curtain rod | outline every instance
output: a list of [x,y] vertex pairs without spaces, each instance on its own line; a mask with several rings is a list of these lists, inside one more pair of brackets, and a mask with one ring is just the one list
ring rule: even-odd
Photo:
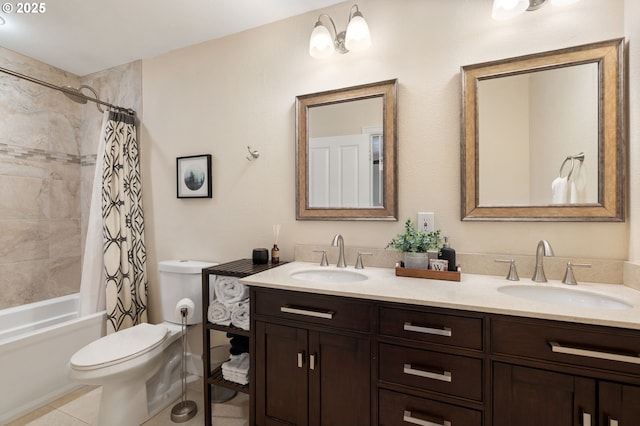
[[89,101],[126,113],[130,115],[135,115],[135,110],[114,105],[110,103],[103,101],[98,98],[93,98],[85,95],[79,91],[75,91],[62,86],[58,86],[32,77],[20,73],[1,67],[0,66],[0,71],[6,74],[22,79],[59,91],[77,98],[82,98]]

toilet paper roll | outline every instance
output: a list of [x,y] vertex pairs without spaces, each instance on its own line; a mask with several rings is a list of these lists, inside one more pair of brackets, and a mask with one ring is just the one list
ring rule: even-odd
[[175,308],[175,317],[178,321],[182,322],[182,310],[186,308],[186,319],[189,320],[193,317],[195,309],[195,305],[193,301],[189,298],[184,298],[179,300]]

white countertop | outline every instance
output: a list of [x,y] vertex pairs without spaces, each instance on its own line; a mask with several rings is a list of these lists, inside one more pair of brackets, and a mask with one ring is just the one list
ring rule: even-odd
[[[511,315],[626,328],[640,330],[640,292],[622,285],[589,283],[580,283],[576,286],[568,286],[557,281],[552,281],[542,284],[532,282],[529,277],[521,277],[520,282],[509,281],[502,277],[461,273],[461,281],[457,282],[395,276],[395,269],[366,267],[358,271],[351,266],[339,269],[355,272],[367,275],[368,280],[351,282],[315,282],[293,278],[290,274],[303,270],[338,270],[335,266],[321,267],[316,263],[292,262],[240,279],[242,283],[252,286],[320,294],[332,295],[379,301],[385,301],[424,306],[439,307],[470,311]],[[632,305],[632,308],[611,310],[607,309],[577,307],[534,301],[501,293],[498,288],[507,285],[535,285],[557,287],[600,294],[620,300]]]

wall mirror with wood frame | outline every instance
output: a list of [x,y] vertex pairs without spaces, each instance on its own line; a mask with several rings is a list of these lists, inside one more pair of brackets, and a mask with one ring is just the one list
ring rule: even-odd
[[462,96],[461,181],[461,220],[528,221],[622,221],[624,217],[624,164],[625,160],[624,39],[615,39],[580,46],[461,67]]
[[396,186],[397,156],[396,124],[397,110],[397,79],[346,88],[297,96],[296,101],[296,219],[301,220],[397,220],[397,190]]

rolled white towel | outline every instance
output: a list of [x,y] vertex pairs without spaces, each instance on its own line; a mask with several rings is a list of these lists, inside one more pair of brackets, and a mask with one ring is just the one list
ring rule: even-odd
[[246,299],[236,304],[235,304],[231,311],[231,324],[244,330],[248,331],[250,328],[250,303],[249,299]]
[[249,297],[249,288],[237,280],[239,278],[223,276],[216,276],[214,287],[215,296],[217,301],[227,304],[231,304],[239,302]]
[[219,302],[214,302],[209,306],[207,314],[207,319],[211,322],[215,324],[223,325],[228,326],[231,324],[231,312],[229,308],[224,304]]

